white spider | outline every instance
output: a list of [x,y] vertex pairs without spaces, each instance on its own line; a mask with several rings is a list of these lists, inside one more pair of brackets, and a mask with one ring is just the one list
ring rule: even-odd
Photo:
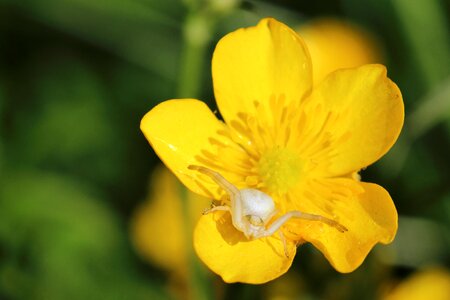
[[338,231],[343,232],[347,231],[347,228],[335,221],[325,217],[318,215],[306,213],[294,210],[286,213],[271,223],[270,227],[266,228],[266,226],[277,213],[274,202],[270,196],[256,189],[249,188],[240,190],[218,173],[205,167],[193,165],[189,165],[188,169],[197,171],[208,176],[222,188],[230,196],[230,206],[224,205],[216,206],[204,211],[204,215],[215,211],[229,211],[231,214],[232,223],[235,228],[240,231],[249,239],[256,239],[271,236],[278,231],[279,236],[283,243],[286,256],[288,257],[287,250],[286,241],[280,228],[291,218],[298,218],[306,220],[323,222],[330,226],[335,227]]

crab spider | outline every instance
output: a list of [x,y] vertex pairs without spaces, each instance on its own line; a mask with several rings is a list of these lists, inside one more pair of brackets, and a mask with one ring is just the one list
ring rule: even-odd
[[288,257],[286,241],[280,228],[291,218],[296,218],[313,221],[319,221],[336,228],[338,231],[343,232],[347,231],[346,227],[331,219],[318,215],[306,213],[294,210],[286,213],[272,222],[268,229],[266,226],[272,219],[277,212],[273,199],[268,195],[256,189],[249,188],[240,190],[228,181],[219,173],[201,166],[189,165],[188,169],[197,171],[208,176],[224,190],[230,196],[230,206],[224,205],[216,206],[204,211],[204,215],[215,211],[229,211],[231,214],[232,223],[234,227],[245,235],[247,239],[256,239],[271,236],[277,232],[283,243],[286,256]]

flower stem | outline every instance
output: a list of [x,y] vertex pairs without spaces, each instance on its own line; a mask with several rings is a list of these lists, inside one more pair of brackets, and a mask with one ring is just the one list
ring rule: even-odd
[[[177,98],[199,98],[201,92],[202,76],[206,69],[205,66],[210,57],[208,50],[217,20],[229,13],[239,4],[240,0],[208,0],[204,1],[200,0],[184,0],[189,12],[183,26],[183,46],[180,61],[180,66],[177,90]],[[187,255],[189,262],[189,283],[190,293],[189,298],[202,300],[213,299],[213,292],[210,274],[207,270],[200,262],[193,250],[193,247],[187,247]],[[184,214],[185,234],[188,240],[192,244],[192,237],[193,229],[190,225],[190,209],[189,209],[187,189],[180,186],[180,193]]]
[[[188,259],[188,265],[189,275],[188,279],[189,289],[189,299],[194,299],[205,300],[212,299],[211,279],[208,272],[201,264],[193,250],[193,246],[188,246],[186,249],[186,256]],[[192,237],[193,229],[191,220],[192,216],[189,207],[188,190],[179,183],[179,193],[182,203],[185,234],[187,245],[192,244]]]
[[[195,1],[185,3],[190,7],[190,12],[185,21],[183,29],[183,47],[181,55],[177,92],[177,98],[199,98],[201,89],[202,77],[208,57],[207,54],[209,45],[211,40],[212,24],[208,20],[208,16],[200,11],[198,6]],[[188,298],[204,300],[212,299],[211,279],[206,269],[202,266],[193,250],[192,246],[186,248],[188,261],[189,275],[189,294]],[[187,243],[192,245],[192,237],[193,229],[190,220],[190,213],[187,190],[180,185],[179,192],[180,193],[184,215],[185,234]]]
[[183,32],[184,43],[181,58],[178,84],[177,97],[180,98],[198,98],[200,92],[200,88],[202,80],[202,75],[207,57],[207,49],[211,39],[211,25],[206,16],[202,14],[190,13],[187,18],[184,25]]

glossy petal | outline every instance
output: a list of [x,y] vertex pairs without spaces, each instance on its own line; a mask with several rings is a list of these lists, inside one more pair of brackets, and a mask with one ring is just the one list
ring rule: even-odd
[[363,261],[374,245],[379,242],[386,244],[392,242],[397,230],[397,214],[396,209],[390,196],[386,190],[376,184],[360,182],[354,184],[360,184],[364,191],[358,195],[347,199],[341,200],[341,203],[335,203],[333,208],[337,220],[349,230],[343,233],[338,232],[335,228],[320,223],[304,222],[308,225],[303,231],[302,235],[303,239],[310,242],[322,252],[337,271],[345,273],[355,270]]
[[264,283],[280,276],[286,272],[291,265],[296,252],[296,246],[290,241],[287,242],[289,258],[286,257],[282,242],[276,237],[263,238],[254,240],[249,240],[240,232],[235,229],[232,224],[229,212],[216,212],[216,213],[203,216],[198,223],[194,233],[194,246],[197,253],[203,262],[214,272],[220,275],[224,281],[229,283],[236,282],[250,283],[255,284]]
[[305,115],[314,116],[314,124],[307,137],[299,137],[306,143],[321,145],[320,148],[310,147],[313,151],[305,156],[314,156],[314,163],[319,166],[316,170],[316,176],[323,177],[343,175],[357,171],[373,163],[385,154],[395,142],[402,128],[404,117],[404,110],[401,92],[395,84],[386,75],[386,68],[381,65],[366,65],[359,68],[340,70],[329,75],[314,91],[305,105]]
[[268,105],[272,96],[278,97],[284,95],[286,102],[300,101],[305,94],[309,92],[312,84],[311,61],[305,44],[295,32],[285,25],[273,19],[264,19],[256,26],[238,30],[227,35],[219,41],[213,55],[212,67],[214,90],[218,106],[224,118],[228,122],[235,118],[238,112],[254,113],[255,107],[254,102],[258,101],[262,105]]
[[[141,125],[141,129],[157,154],[165,164],[183,183],[186,187],[195,192],[206,197],[218,199],[220,192],[216,184],[207,178],[197,176],[199,172],[188,170],[189,165],[202,165],[201,154],[207,152],[216,153],[220,143],[220,147],[232,146],[234,143],[225,136],[218,133],[228,130],[222,122],[218,120],[205,103],[198,100],[190,99],[183,99],[181,100],[171,100],[163,102],[155,107],[142,118]],[[233,178],[233,176],[223,171],[225,178]]]

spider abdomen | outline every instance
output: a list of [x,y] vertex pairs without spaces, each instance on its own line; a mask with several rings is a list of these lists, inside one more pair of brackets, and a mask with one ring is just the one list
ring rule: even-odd
[[259,218],[266,224],[273,217],[276,212],[275,206],[274,202],[270,196],[258,190],[254,189],[241,189],[240,192],[242,200],[242,208],[244,216],[251,216]]

